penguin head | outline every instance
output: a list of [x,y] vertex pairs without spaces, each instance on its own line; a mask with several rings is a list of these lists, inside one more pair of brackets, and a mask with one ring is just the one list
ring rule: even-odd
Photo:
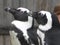
[[33,12],[32,14],[32,18],[33,16],[36,20],[38,24],[40,24],[45,25],[47,22],[47,17],[45,12],[44,14],[41,10],[40,12]]
[[29,12],[30,12],[28,9],[20,7],[15,9],[16,8],[11,8],[7,7],[9,8],[5,8],[5,12],[6,11],[10,13],[14,16],[15,20],[26,21],[28,21],[28,16],[30,16]]

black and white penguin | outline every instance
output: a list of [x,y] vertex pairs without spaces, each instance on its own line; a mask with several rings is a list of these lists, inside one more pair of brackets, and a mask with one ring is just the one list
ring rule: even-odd
[[42,45],[60,45],[60,26],[57,16],[53,13],[46,11],[42,11],[38,12],[34,12],[32,15],[32,17],[34,17],[39,25],[37,30],[37,34],[38,34],[42,41]]
[[[34,27],[33,24],[34,26],[34,21],[33,16],[32,18],[30,13],[29,15],[30,11],[29,10],[25,8],[20,7],[16,9],[14,8],[6,8],[5,10],[9,12],[14,16],[15,20],[12,21],[11,24],[14,25],[15,29],[11,31],[10,30],[10,34],[12,39],[13,44],[11,45],[21,45],[19,44],[24,45],[39,45],[36,31],[37,28]],[[13,40],[13,38],[14,38],[14,39]]]

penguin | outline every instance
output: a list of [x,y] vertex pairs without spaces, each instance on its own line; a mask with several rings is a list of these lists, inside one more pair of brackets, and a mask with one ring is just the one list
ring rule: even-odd
[[39,45],[38,41],[37,32],[36,33],[37,28],[34,27],[34,20],[32,16],[31,18],[30,10],[26,9],[27,8],[20,7],[16,9],[15,8],[11,8],[7,7],[9,8],[5,8],[5,12],[6,11],[12,14],[14,17],[15,19],[10,23],[14,26],[14,30],[10,31],[9,30],[12,40],[13,44],[11,45]]
[[42,45],[60,45],[60,25],[57,17],[56,14],[52,13],[54,12],[44,11],[43,10],[38,12],[33,12],[32,17],[34,17],[39,25],[38,26],[37,33],[41,39],[42,43]]

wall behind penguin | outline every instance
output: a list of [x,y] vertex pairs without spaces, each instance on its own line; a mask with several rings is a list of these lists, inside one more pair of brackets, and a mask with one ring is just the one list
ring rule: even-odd
[[[4,9],[5,7],[14,7],[14,8],[17,8],[17,7],[24,7],[27,8],[32,11],[48,10],[48,11],[53,11],[54,8],[56,5],[60,5],[60,0],[0,0],[0,35],[2,31],[5,35],[7,31],[6,30],[2,30],[1,28],[3,28],[3,27],[8,27],[8,26],[11,26],[11,24],[10,23],[11,21],[14,20],[13,16],[11,14],[4,11]],[[10,45],[6,43],[6,44],[5,43],[7,38],[8,38],[9,36],[6,37],[6,36],[0,36],[0,41],[1,41],[0,43],[0,45]],[[4,40],[5,41],[4,44],[3,44],[3,39],[2,38],[4,38],[5,40]],[[34,24],[37,25],[37,23]],[[9,40],[9,39],[8,39]],[[2,40],[2,41],[1,40]],[[2,43],[1,42],[2,42]]]

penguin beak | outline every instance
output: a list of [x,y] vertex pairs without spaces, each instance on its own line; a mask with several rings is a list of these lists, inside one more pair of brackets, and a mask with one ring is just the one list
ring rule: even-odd
[[33,12],[32,15],[33,18],[37,18],[38,13],[37,12]]
[[16,10],[15,8],[10,8],[8,7],[4,9],[6,12],[9,12],[13,14],[17,11]]
[[11,9],[11,8],[8,7],[3,10],[8,11]]

